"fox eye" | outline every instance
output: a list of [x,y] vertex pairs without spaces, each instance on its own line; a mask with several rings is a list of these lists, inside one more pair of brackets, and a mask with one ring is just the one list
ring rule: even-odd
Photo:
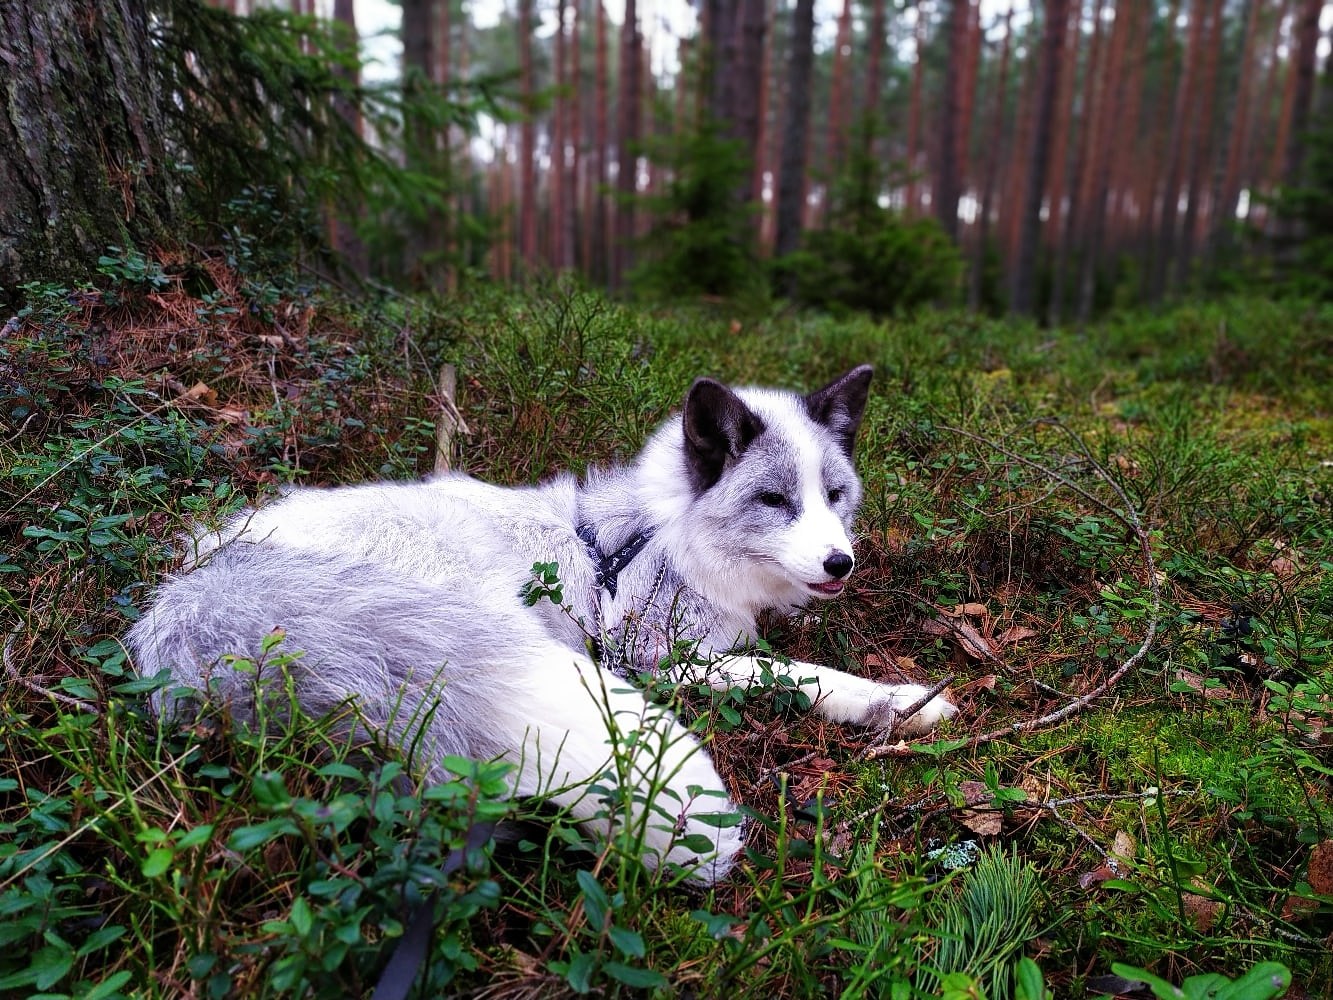
[[785,506],[787,501],[784,495],[778,492],[772,491],[766,491],[758,494],[756,498],[761,504],[768,507],[777,508]]
[[828,490],[827,495],[828,502],[831,504],[836,504],[842,499],[845,494],[844,488],[833,488]]

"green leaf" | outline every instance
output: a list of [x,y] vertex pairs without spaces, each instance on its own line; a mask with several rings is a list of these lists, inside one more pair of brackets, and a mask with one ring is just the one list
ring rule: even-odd
[[123,969],[104,980],[82,995],[83,1000],[102,1000],[118,993],[131,979],[131,972]]
[[66,976],[72,967],[74,957],[73,952],[66,947],[48,945],[37,952],[29,968],[33,975],[33,983],[40,990],[46,990]]
[[1035,961],[1026,956],[1021,958],[1015,970],[1015,994],[1016,1000],[1045,1000],[1046,993],[1042,971]]
[[1261,963],[1230,985],[1219,990],[1216,994],[1215,1000],[1265,1000],[1282,995],[1291,984],[1291,973],[1283,964],[1274,962]]
[[228,841],[228,848],[241,854],[286,834],[298,832],[290,821],[281,818],[239,828],[233,832]]
[[588,917],[590,925],[598,933],[606,926],[608,914],[611,905],[608,897],[591,872],[580,869],[576,874],[576,878],[582,891],[585,911]]
[[640,959],[644,958],[646,953],[644,941],[640,934],[632,930],[613,925],[608,932],[608,936],[617,949],[629,956]]
[[177,850],[186,849],[196,847],[208,842],[211,838],[215,828],[213,824],[203,824],[188,831],[176,843]]
[[669,981],[659,973],[653,970],[636,968],[614,961],[608,961],[603,966],[603,971],[615,980],[633,988],[645,989],[665,987],[669,986]]
[[309,935],[313,926],[313,914],[309,904],[304,897],[298,896],[293,903],[289,918],[292,925],[302,937]]
[[150,851],[141,865],[142,874],[148,878],[155,878],[161,876],[169,869],[174,858],[174,849],[169,846],[161,846]]
[[1159,1000],[1177,1000],[1184,997],[1184,993],[1170,983],[1143,969],[1119,963],[1112,963],[1112,970],[1114,974],[1127,979],[1139,980],[1147,984]]

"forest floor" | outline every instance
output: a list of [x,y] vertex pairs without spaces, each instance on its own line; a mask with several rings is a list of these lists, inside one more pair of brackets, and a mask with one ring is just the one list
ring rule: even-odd
[[[1147,970],[1167,981],[1291,970],[1291,996],[1333,996],[1333,309],[1249,298],[1119,317],[1078,332],[941,312],[888,323],[783,314],[737,315],[718,305],[636,309],[557,284],[527,295],[481,291],[449,301],[387,296],[372,303],[248,274],[222,261],[166,263],[131,256],[108,264],[97,288],[34,287],[0,339],[0,610],[5,638],[0,707],[0,996],[367,996],[403,927],[405,886],[439,878],[437,943],[424,974],[431,989],[452,995],[918,996],[1152,995]],[[210,523],[288,481],[318,484],[423,476],[435,466],[438,367],[447,361],[459,371],[454,467],[504,484],[628,458],[698,376],[809,388],[862,361],[878,368],[857,457],[866,485],[857,573],[846,595],[772,631],[773,648],[878,678],[947,684],[961,715],[931,739],[877,745],[869,734],[780,708],[776,698],[675,691],[749,815],[748,855],[733,879],[706,894],[636,864],[633,843],[591,844],[563,817],[502,801],[496,767],[456,762],[459,781],[406,792],[392,749],[354,756],[329,721],[278,714],[247,730],[214,705],[192,720],[156,720],[145,699],[165,682],[136,676],[119,640],[174,559],[170,543],[192,520]],[[477,821],[493,815],[523,818],[525,832],[443,881],[436,867]],[[1242,996],[1276,995],[1255,979]]]

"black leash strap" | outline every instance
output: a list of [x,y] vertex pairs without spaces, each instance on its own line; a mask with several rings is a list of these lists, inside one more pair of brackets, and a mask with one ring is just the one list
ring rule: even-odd
[[[432,890],[408,917],[406,930],[381,974],[371,1000],[406,1000],[428,956],[435,929],[435,901],[438,890]],[[468,831],[464,847],[450,852],[440,869],[446,879],[466,864],[468,855],[483,848],[491,839],[495,830],[495,822],[484,822],[472,826]]]

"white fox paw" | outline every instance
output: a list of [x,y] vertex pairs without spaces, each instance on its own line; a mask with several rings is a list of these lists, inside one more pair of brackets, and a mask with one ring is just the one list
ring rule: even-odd
[[940,696],[934,697],[909,718],[901,718],[900,713],[919,702],[930,690],[922,685],[903,685],[887,685],[889,697],[885,701],[872,705],[867,723],[881,729],[892,729],[897,735],[908,736],[922,735],[935,729],[941,721],[952,718],[958,713],[957,706]]

